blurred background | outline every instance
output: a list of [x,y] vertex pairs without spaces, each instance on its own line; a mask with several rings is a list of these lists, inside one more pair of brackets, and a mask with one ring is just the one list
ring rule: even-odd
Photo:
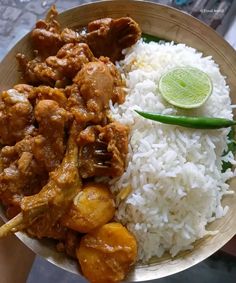
[[[52,4],[56,4],[57,9],[61,12],[84,3],[95,2],[90,0],[0,0],[0,61],[18,40],[31,30],[37,20],[44,17],[47,10]],[[225,0],[221,1],[213,0],[162,0],[158,1],[152,0],[154,2],[172,6],[183,11],[190,14],[209,25],[220,34],[236,49],[236,0]],[[182,283],[186,282],[197,283],[236,283],[236,257],[222,251],[219,251],[208,259],[201,263],[190,269],[167,278],[160,279],[152,282],[165,283]],[[86,283],[86,281],[56,267],[37,256],[35,260],[27,281],[27,283],[50,283],[54,282],[61,283]]]

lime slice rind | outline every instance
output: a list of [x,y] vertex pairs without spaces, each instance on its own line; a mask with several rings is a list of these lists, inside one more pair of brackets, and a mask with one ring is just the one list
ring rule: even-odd
[[204,104],[212,93],[212,83],[210,77],[204,72],[196,68],[190,67],[182,67],[173,69],[166,73],[162,76],[159,82],[159,89],[161,94],[166,101],[175,106],[186,109],[195,108],[199,107]]

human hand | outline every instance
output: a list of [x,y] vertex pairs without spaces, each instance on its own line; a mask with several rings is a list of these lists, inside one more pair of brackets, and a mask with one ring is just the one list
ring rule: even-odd
[[234,256],[236,256],[236,236],[235,236],[221,249],[222,251]]
[[[21,283],[25,283],[27,279],[29,273],[35,256],[33,252],[26,247],[23,243],[21,243],[19,239],[17,239],[15,235],[11,235],[6,238],[0,239],[0,265],[1,283],[14,283],[16,282]],[[4,223],[0,218],[0,226]]]

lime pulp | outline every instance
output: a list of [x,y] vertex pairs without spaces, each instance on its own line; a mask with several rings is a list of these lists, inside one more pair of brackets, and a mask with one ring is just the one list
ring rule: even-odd
[[171,104],[178,107],[190,109],[199,107],[204,104],[211,94],[212,92],[212,83],[210,77],[204,72],[196,68],[192,67],[182,67],[173,69],[166,73],[162,76],[159,82],[159,89],[164,99],[165,99]]

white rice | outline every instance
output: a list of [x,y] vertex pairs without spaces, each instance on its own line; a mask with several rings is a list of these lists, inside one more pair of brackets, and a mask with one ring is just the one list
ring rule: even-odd
[[[131,130],[130,135],[129,150],[126,171],[121,178],[112,183],[112,189],[116,194],[124,188],[131,185],[132,191],[126,199],[119,203],[116,216],[117,220],[123,223],[135,236],[138,242],[140,260],[145,261],[154,256],[162,256],[166,250],[173,256],[183,250],[192,249],[194,241],[214,231],[207,231],[207,223],[222,217],[227,213],[228,207],[222,207],[221,200],[223,195],[228,193],[229,185],[225,182],[234,175],[229,168],[225,173],[221,173],[222,165],[222,153],[227,147],[227,138],[230,128],[215,130],[203,130],[189,129],[171,125],[167,125],[145,119],[139,116],[132,110],[136,109],[167,114],[178,114],[199,115],[232,118],[232,110],[230,105],[229,88],[219,70],[219,66],[209,57],[205,57],[194,49],[182,44],[175,45],[171,43],[160,44],[152,42],[148,44],[140,41],[136,45],[126,51],[126,56],[119,66],[124,71],[128,89],[128,94],[124,104],[111,107],[112,116],[117,120],[129,126]],[[158,88],[158,82],[162,74],[171,69],[180,66],[191,66],[199,68],[209,75],[213,83],[213,93],[205,104],[196,110],[182,110],[172,107],[161,98]],[[234,162],[234,155],[230,154],[223,158]]]

